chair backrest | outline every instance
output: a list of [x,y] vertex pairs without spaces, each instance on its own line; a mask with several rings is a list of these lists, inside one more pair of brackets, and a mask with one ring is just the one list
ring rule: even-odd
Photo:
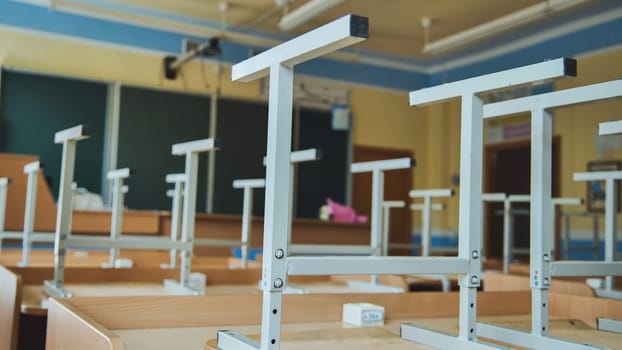
[[17,275],[1,266],[0,267],[0,349],[16,350],[18,337],[20,312],[22,296],[22,285],[21,276]]

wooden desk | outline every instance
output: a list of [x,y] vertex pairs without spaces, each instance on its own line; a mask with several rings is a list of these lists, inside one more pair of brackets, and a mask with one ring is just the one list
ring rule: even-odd
[[[79,348],[97,343],[102,349],[155,350],[177,348],[203,350],[207,341],[215,339],[217,330],[234,328],[247,334],[259,333],[261,295],[243,295],[237,296],[111,298],[75,298],[51,301],[47,339],[47,349],[68,348]],[[375,349],[381,346],[394,346],[399,349],[423,349],[424,347],[402,341],[399,337],[398,327],[401,322],[407,321],[456,334],[457,325],[458,293],[407,293],[403,294],[341,295],[286,295],[283,299],[284,341],[288,342],[288,333],[305,332],[289,337],[291,348],[300,349],[316,348]],[[620,318],[622,314],[622,302],[551,293],[552,335],[617,348],[622,342],[620,335],[593,330],[595,316]],[[523,328],[529,325],[530,292],[484,292],[479,295],[478,310],[482,320]],[[387,325],[382,329],[344,329],[341,323],[341,307],[344,302],[371,302],[385,307]],[[331,330],[328,335],[348,340],[347,343],[320,334],[312,330]],[[575,319],[582,322],[567,322]]]
[[[43,292],[42,282],[53,278],[53,269],[49,267],[13,267],[9,270],[0,266],[0,345],[0,349],[8,349],[1,341],[15,341],[19,338],[24,349],[42,349],[46,333],[47,307],[48,298]],[[158,268],[109,269],[87,267],[67,267],[66,272],[67,288],[79,296],[89,295],[108,296],[138,296],[171,294],[161,286],[164,279],[179,279],[179,270],[165,270]],[[261,269],[236,270],[207,267],[192,270],[206,274],[208,286],[225,290],[224,285],[229,285],[233,288],[256,288],[258,282],[261,278]],[[22,332],[19,332],[17,324],[22,324]],[[16,295],[11,299],[9,295]]]
[[[133,263],[133,267],[142,268],[155,268],[170,262],[170,255],[169,251],[127,250],[120,250],[119,259],[130,259]],[[100,267],[105,263],[109,263],[109,254],[108,250],[69,250],[66,256],[66,266],[71,267]],[[230,256],[194,256],[192,259],[192,269],[199,268],[239,268],[241,265],[241,260]],[[35,249],[31,251],[31,259],[30,266],[35,267],[52,267],[54,263],[53,249]],[[7,267],[15,267],[22,259],[22,249],[6,249],[5,247],[0,255],[0,265]],[[248,268],[258,268],[260,263],[253,261],[249,261]]]

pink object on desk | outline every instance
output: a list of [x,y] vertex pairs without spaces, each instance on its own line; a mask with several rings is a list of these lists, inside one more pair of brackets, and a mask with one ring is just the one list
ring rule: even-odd
[[359,223],[367,223],[369,217],[362,215],[357,215],[355,210],[350,207],[333,201],[329,198],[327,198],[327,204],[329,208],[329,211],[334,222]]

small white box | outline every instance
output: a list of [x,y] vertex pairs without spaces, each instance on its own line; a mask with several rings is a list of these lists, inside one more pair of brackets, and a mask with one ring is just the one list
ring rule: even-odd
[[202,273],[196,272],[192,272],[189,277],[189,286],[194,289],[197,290],[201,291],[205,291],[206,283],[206,275]]
[[384,326],[384,307],[368,303],[347,303],[343,305],[342,322],[357,326]]

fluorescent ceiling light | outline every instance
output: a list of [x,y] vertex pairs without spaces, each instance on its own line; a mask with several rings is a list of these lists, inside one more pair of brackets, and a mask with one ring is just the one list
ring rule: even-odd
[[297,27],[330,8],[342,2],[344,0],[310,0],[299,8],[283,16],[278,25],[282,31],[289,31]]
[[427,54],[436,54],[463,46],[470,43],[498,33],[530,22],[544,17],[550,14],[587,2],[589,0],[548,0],[491,21],[436,41],[424,44],[423,52]]

